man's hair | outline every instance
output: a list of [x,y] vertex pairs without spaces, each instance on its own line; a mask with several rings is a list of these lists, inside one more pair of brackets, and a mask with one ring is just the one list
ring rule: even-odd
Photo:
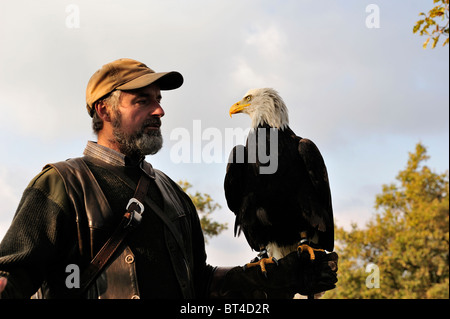
[[102,102],[110,106],[112,111],[116,111],[120,103],[121,94],[121,90],[114,90],[114,91],[94,103],[94,112],[92,120],[92,127],[95,134],[98,135],[98,133],[103,127],[103,121],[97,113],[95,109],[95,105],[98,103]]

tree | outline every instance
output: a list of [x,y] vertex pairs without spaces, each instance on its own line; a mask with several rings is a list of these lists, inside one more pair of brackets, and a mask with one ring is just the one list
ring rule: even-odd
[[[419,143],[416,147],[415,153],[410,153],[406,168],[398,173],[397,183],[382,186],[382,193],[376,196],[375,208],[377,212],[364,229],[360,229],[355,225],[348,231],[338,227],[336,233],[336,249],[339,255],[339,281],[336,289],[327,293],[324,297],[331,298],[449,298],[449,188],[448,171],[442,174],[433,173],[430,168],[423,164],[428,158],[425,147]],[[379,283],[379,289],[373,284],[377,279]]]
[[[436,3],[438,4],[434,7],[426,14],[422,12],[418,15],[425,17],[422,19],[417,21],[413,29],[413,34],[418,32],[421,36],[425,35],[429,37],[427,39],[423,44],[423,48],[425,49],[431,39],[433,39],[432,48],[434,48],[438,42],[441,35],[447,36],[447,39],[444,41],[443,46],[449,43],[449,0],[434,0],[435,5]],[[442,25],[439,24],[439,19],[445,23]]]
[[227,229],[227,223],[221,224],[217,222],[212,220],[210,216],[217,208],[221,208],[221,206],[212,199],[209,194],[197,192],[193,195],[187,191],[193,186],[186,181],[179,181],[178,183],[183,190],[188,194],[196,208],[199,215],[201,225],[203,232],[205,236],[205,241],[208,242],[208,238],[219,235],[222,231]]

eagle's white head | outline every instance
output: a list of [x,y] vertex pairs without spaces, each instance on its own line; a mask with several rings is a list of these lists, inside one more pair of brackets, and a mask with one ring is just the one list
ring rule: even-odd
[[249,115],[252,121],[251,128],[256,128],[260,125],[267,124],[271,127],[281,129],[283,129],[289,125],[288,112],[286,105],[276,90],[269,88],[261,88],[259,89],[252,89],[247,92],[243,99],[232,106],[229,111],[230,115],[238,113],[245,113]]

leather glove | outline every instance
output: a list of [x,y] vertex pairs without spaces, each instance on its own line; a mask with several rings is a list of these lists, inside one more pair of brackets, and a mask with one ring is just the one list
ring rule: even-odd
[[298,256],[297,252],[293,252],[278,261],[278,265],[272,264],[266,265],[267,272],[267,276],[264,276],[259,267],[253,267],[245,270],[241,267],[227,268],[218,268],[216,269],[210,291],[210,298],[216,298],[257,299],[292,299],[295,294],[310,295],[333,289],[337,281],[337,271],[338,255],[334,252],[330,253],[320,252],[315,253],[316,259],[311,261],[303,256]]

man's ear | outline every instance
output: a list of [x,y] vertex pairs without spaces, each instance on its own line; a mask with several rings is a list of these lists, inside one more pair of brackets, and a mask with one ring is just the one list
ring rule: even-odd
[[95,103],[95,109],[99,117],[105,122],[111,122],[111,119],[109,107],[104,101],[97,101],[99,102]]

